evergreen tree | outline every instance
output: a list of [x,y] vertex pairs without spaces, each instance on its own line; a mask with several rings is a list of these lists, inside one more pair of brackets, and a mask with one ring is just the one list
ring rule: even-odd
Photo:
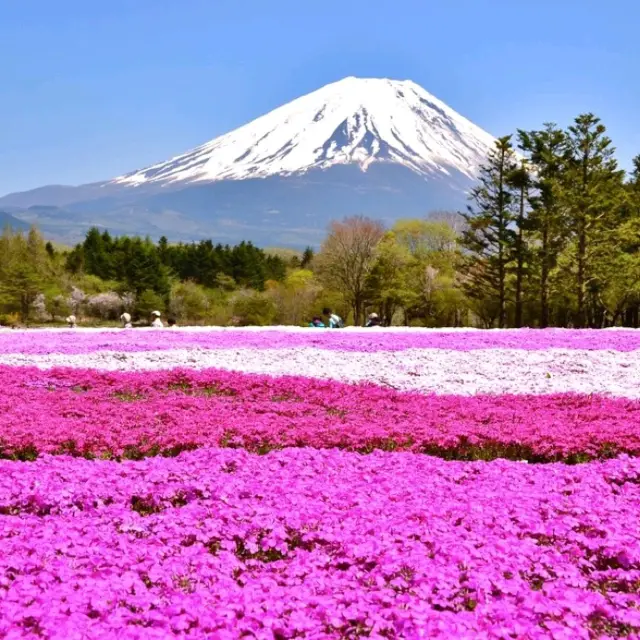
[[626,185],[627,193],[628,195],[626,205],[627,218],[640,218],[640,155],[633,157],[632,164],[633,167]]
[[510,135],[497,139],[495,147],[491,152],[485,165],[480,169],[479,184],[472,190],[470,198],[474,203],[463,216],[469,227],[463,232],[463,244],[470,253],[469,270],[467,277],[467,289],[470,297],[490,300],[496,302],[498,327],[505,327],[507,323],[507,282],[508,266],[512,255],[515,235],[512,225],[514,218],[513,210],[514,200],[509,181],[517,166]]
[[154,245],[148,238],[143,241],[136,237],[131,244],[131,251],[128,261],[124,266],[125,280],[128,290],[133,291],[139,295],[145,291],[152,291],[164,298],[168,297],[170,290],[170,285],[168,269],[161,262],[157,251]]
[[597,117],[590,113],[578,116],[568,130],[567,139],[566,168],[564,176],[564,192],[571,232],[575,242],[574,254],[576,279],[575,284],[577,304],[575,322],[576,326],[583,327],[595,324],[594,307],[588,308],[588,293],[596,294],[593,262],[600,243],[606,239],[606,233],[611,230],[619,215],[622,202],[624,172],[618,169],[611,140],[605,135],[606,129]]
[[531,176],[531,183],[529,191],[529,228],[535,235],[535,251],[540,269],[539,278],[539,325],[546,328],[550,322],[550,276],[557,261],[558,255],[564,244],[567,232],[562,199],[562,179],[565,165],[566,141],[565,133],[554,124],[548,122],[542,130],[529,132],[519,131],[520,146],[528,155],[534,170]]
[[515,263],[515,307],[514,326],[519,329],[523,325],[523,288],[528,250],[525,240],[525,233],[528,221],[528,202],[531,179],[527,162],[523,159],[519,167],[515,169],[509,177],[509,182],[514,191],[513,197],[517,204],[517,213],[515,217],[515,237],[513,247],[513,259]]
[[307,246],[304,251],[301,258],[300,263],[300,268],[304,269],[308,269],[312,262],[314,257],[314,251],[312,247]]
[[98,228],[92,227],[87,234],[83,246],[83,261],[86,272],[99,277],[104,280],[109,280],[114,278],[112,262],[112,244],[110,236],[107,232],[101,233]]
[[170,266],[168,263],[168,253],[169,255],[168,246],[168,239],[163,235],[158,242],[158,252],[160,260],[165,266]]

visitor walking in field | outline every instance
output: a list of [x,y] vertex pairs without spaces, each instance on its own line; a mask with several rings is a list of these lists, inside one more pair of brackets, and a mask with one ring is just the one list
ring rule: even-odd
[[131,318],[131,314],[124,312],[120,317],[120,319],[123,324],[123,328],[132,328]]

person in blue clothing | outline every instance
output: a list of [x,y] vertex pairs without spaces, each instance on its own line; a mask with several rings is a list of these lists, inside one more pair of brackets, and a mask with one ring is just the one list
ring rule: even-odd
[[340,316],[332,312],[332,310],[328,308],[323,308],[323,315],[327,316],[329,320],[328,319],[328,324],[329,328],[344,328],[344,322]]
[[325,324],[323,323],[321,318],[316,316],[312,320],[309,324],[309,327],[324,328]]

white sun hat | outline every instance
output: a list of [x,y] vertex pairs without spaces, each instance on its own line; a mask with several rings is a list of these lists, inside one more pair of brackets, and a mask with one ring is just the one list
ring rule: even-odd
[[73,315],[71,315],[66,318],[66,322],[71,323],[75,323],[76,321],[76,317]]
[[161,313],[159,311],[155,310],[150,314],[153,316],[160,317],[161,315]]
[[125,312],[120,317],[121,320],[125,322],[130,322],[131,320],[131,316],[130,314]]

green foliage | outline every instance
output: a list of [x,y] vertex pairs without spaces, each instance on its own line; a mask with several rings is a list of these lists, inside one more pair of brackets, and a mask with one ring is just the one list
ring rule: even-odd
[[254,291],[240,291],[236,295],[232,303],[233,323],[238,326],[265,326],[273,324],[277,314],[277,310],[275,304],[266,294]]
[[608,236],[618,223],[620,209],[622,204],[624,172],[618,169],[611,141],[605,134],[606,129],[592,113],[578,116],[568,130],[567,139],[565,172],[563,183],[571,236],[575,243],[573,271],[575,275],[576,308],[575,323],[578,327],[598,325],[596,315],[598,306],[599,284],[593,268],[603,248],[609,241]]
[[149,318],[152,312],[155,310],[162,312],[165,310],[165,304],[164,299],[151,289],[146,289],[137,298],[135,308],[135,312],[142,318]]
[[300,267],[303,269],[308,269],[311,265],[315,256],[315,253],[312,247],[307,247],[304,251],[301,258],[300,263]]
[[640,155],[634,159],[628,179],[618,167],[605,128],[593,114],[584,114],[565,129],[547,123],[539,130],[517,132],[517,156],[510,136],[500,138],[481,169],[479,182],[471,193],[471,205],[466,213],[436,212],[424,219],[400,220],[390,229],[368,218],[355,217],[332,223],[318,256],[310,246],[302,252],[282,249],[262,250],[245,241],[233,247],[206,241],[173,244],[163,237],[156,244],[148,238],[113,237],[107,232],[91,228],[83,242],[72,249],[45,242],[34,228],[27,234],[6,230],[0,237],[0,324],[32,321],[59,322],[71,312],[84,324],[116,322],[121,309],[137,313],[145,320],[155,308],[176,317],[181,324],[306,324],[325,307],[331,308],[348,322],[362,323],[366,314],[376,310],[385,323],[435,326],[640,326]]
[[[191,281],[177,282],[172,286],[169,305],[169,314],[180,322],[186,321],[196,324],[205,324],[216,319],[220,324],[219,312],[222,305],[226,307],[226,295],[220,291],[209,290]],[[225,314],[224,325],[230,314]]]
[[287,274],[283,283],[272,282],[267,291],[277,310],[276,321],[281,324],[306,325],[314,314],[313,312],[322,289],[312,271],[308,269],[292,268]]
[[228,275],[224,273],[218,273],[215,279],[215,287],[220,289],[223,291],[228,292],[232,291],[236,289],[236,283],[232,276]]
[[470,253],[468,268],[465,279],[466,290],[470,297],[483,303],[488,299],[495,301],[496,319],[499,327],[506,327],[507,321],[508,287],[507,289],[508,267],[512,256],[516,238],[514,227],[515,216],[514,209],[515,198],[510,180],[517,168],[516,158],[511,141],[511,136],[506,136],[496,141],[495,149],[491,152],[485,165],[481,168],[478,185],[471,192],[472,205],[464,216],[468,226],[463,236],[463,244]]
[[164,236],[156,245],[149,239],[123,237],[112,238],[108,232],[101,232],[95,228],[88,232],[84,242],[73,249],[67,256],[66,267],[72,273],[86,273],[104,280],[117,280],[126,288],[139,294],[148,288],[166,298],[170,290],[170,274],[174,275],[180,281],[190,280],[207,288],[221,287],[230,290],[236,286],[247,287],[262,290],[267,280],[283,280],[286,272],[286,263],[279,255],[268,254],[245,241],[233,247],[213,244],[209,239],[196,243],[170,245]]
[[54,270],[50,254],[47,252],[45,243],[36,228],[32,227],[26,235],[21,232],[15,233],[8,227],[0,237],[0,302],[5,311],[18,313],[22,322],[27,322],[32,312],[32,306],[37,297],[51,284],[54,278]]
[[378,248],[376,261],[367,280],[367,290],[369,302],[378,312],[383,320],[393,318],[397,309],[409,309],[416,303],[418,296],[411,277],[415,260],[407,246],[403,245],[396,225],[394,230],[387,232],[380,242]]
[[61,319],[73,313],[71,305],[68,298],[62,293],[55,291],[46,295],[45,299],[46,309],[52,319],[60,318]]
[[400,314],[405,323],[417,326],[430,326],[459,325],[465,320],[467,303],[457,278],[457,269],[462,261],[457,245],[457,233],[450,223],[444,220],[399,220],[378,245],[377,260],[368,282],[372,306],[387,324]]
[[198,243],[169,245],[163,255],[164,263],[179,280],[189,280],[209,288],[220,286],[228,290],[233,286],[246,287],[263,290],[267,280],[283,280],[286,272],[286,263],[279,255],[268,254],[248,242],[243,242],[233,247],[219,244],[214,245],[209,239]]
[[520,149],[528,155],[530,166],[536,169],[529,176],[529,192],[528,203],[530,208],[526,223],[529,232],[528,241],[529,258],[539,280],[537,296],[539,300],[539,323],[541,327],[547,327],[550,321],[550,293],[551,277],[557,263],[558,256],[566,242],[566,213],[563,206],[563,190],[562,179],[564,174],[566,134],[554,124],[548,123],[542,130],[529,132],[519,131]]

